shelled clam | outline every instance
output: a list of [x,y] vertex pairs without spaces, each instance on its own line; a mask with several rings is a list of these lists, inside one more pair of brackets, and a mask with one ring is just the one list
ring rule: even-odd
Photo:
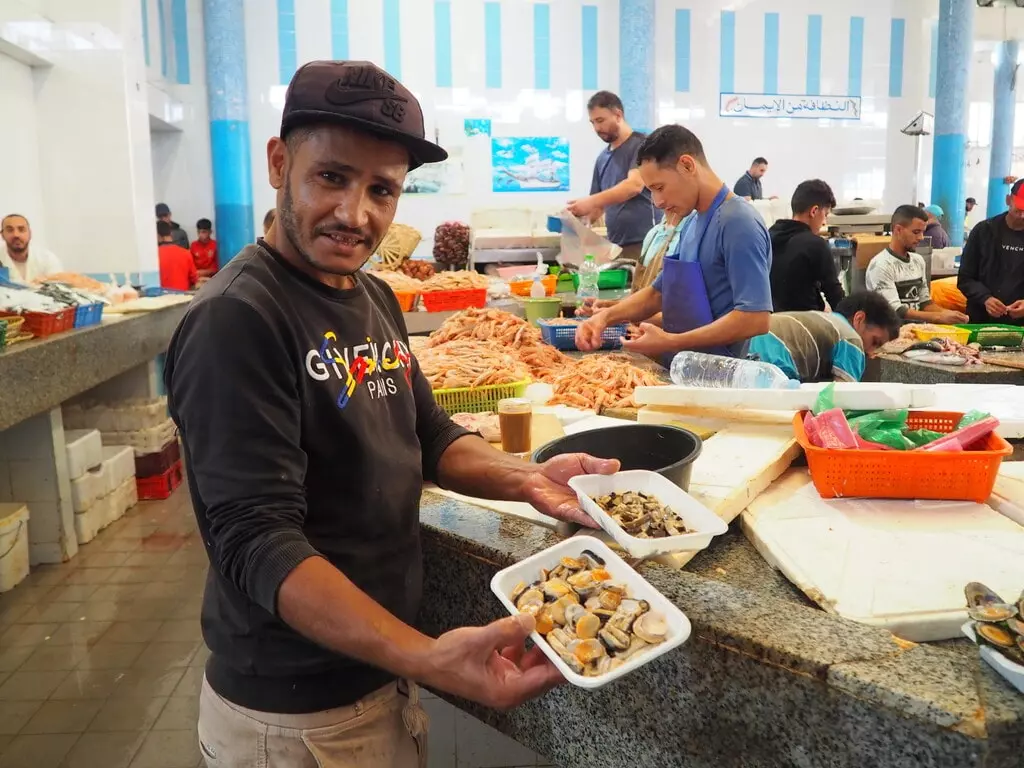
[[571,670],[580,675],[595,677],[614,670],[636,655],[665,641],[669,632],[665,617],[653,611],[646,600],[632,598],[625,586],[614,583],[601,558],[589,550],[584,550],[576,557],[562,557],[555,567],[549,570],[542,569],[533,583],[520,581],[508,596],[519,612],[532,614],[536,620],[536,629]]
[[970,582],[965,588],[968,613],[973,622],[974,631],[979,643],[984,643],[1015,663],[1024,665],[1024,592],[1015,603],[1007,602],[995,592],[979,582]]

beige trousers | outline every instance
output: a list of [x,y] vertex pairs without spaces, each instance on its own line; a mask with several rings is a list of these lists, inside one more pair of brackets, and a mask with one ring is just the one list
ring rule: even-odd
[[370,694],[353,705],[305,715],[285,715],[254,711],[230,703],[215,693],[204,678],[201,694],[198,729],[200,748],[209,768],[426,768],[428,717],[419,702],[418,690],[414,684],[408,683],[408,696],[404,692],[407,684],[391,684]]

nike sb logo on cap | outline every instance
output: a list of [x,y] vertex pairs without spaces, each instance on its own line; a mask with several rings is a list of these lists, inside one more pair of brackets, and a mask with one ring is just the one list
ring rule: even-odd
[[380,109],[382,114],[399,123],[405,119],[407,98],[397,95],[395,85],[395,80],[382,71],[374,67],[347,67],[342,74],[326,88],[325,99],[336,106],[346,106],[362,102],[376,100],[382,101]]

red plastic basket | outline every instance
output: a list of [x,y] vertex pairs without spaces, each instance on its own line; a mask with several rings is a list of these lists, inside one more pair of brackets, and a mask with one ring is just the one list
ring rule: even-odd
[[[76,313],[76,307],[69,307],[54,313],[27,311],[20,313],[24,320],[23,331],[33,334],[37,339],[73,329]],[[0,316],[20,316],[15,313],[0,312]]]
[[[990,497],[1002,459],[1013,452],[1010,444],[994,432],[979,441],[978,449],[960,452],[944,452],[824,449],[813,445],[807,437],[803,423],[804,413],[797,413],[793,421],[795,437],[805,452],[813,484],[822,498],[860,497],[872,498],[967,500],[982,503]],[[908,418],[909,429],[927,429],[942,433],[953,432],[963,415],[955,412],[910,411]]]
[[172,467],[180,458],[180,448],[178,438],[176,437],[170,441],[158,452],[135,456],[136,477],[144,479],[160,475]]
[[174,463],[171,467],[159,475],[143,478],[136,478],[138,496],[139,500],[160,500],[167,499],[182,482],[182,465],[180,460]]
[[472,308],[482,308],[486,306],[487,298],[487,288],[467,289],[447,291],[428,291],[421,294],[422,303],[428,312],[457,311]]

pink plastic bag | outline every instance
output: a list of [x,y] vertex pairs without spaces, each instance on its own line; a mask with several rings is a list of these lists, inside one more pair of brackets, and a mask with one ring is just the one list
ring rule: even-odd
[[887,450],[885,451],[893,450],[890,446],[863,439],[859,434],[855,434],[855,437],[858,449],[867,450]]
[[[1000,423],[994,416],[989,416],[961,429],[955,431],[916,449],[924,451],[942,451],[971,449],[971,446],[995,430]],[[948,444],[954,441],[960,448],[951,448]]]
[[816,421],[816,417],[809,411],[804,415],[804,426],[805,432],[811,444],[823,448]]
[[837,407],[823,412],[815,418],[815,424],[819,433],[822,447],[833,449],[857,449],[857,439],[849,425],[842,409]]

